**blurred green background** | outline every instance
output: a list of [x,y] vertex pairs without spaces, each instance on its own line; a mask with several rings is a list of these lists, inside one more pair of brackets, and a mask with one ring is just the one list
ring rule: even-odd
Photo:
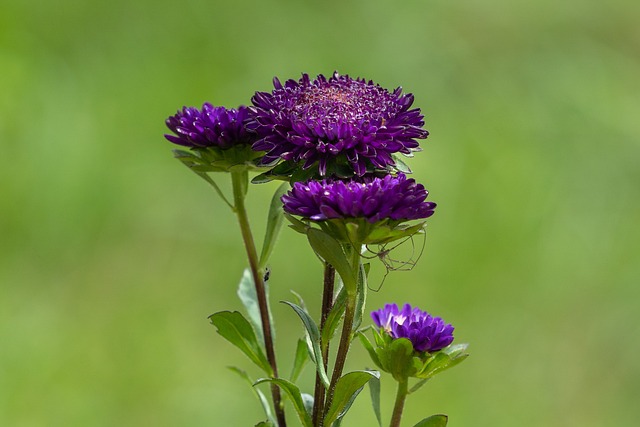
[[[257,375],[240,353],[218,336],[206,317],[217,310],[241,308],[234,291],[245,262],[235,219],[203,182],[172,158],[163,120],[184,105],[200,105],[205,101],[232,107],[248,103],[254,90],[270,91],[272,77],[298,78],[301,72],[330,74],[334,70],[371,79],[390,89],[402,84],[425,114],[431,135],[410,165],[440,206],[430,222],[427,250],[414,271],[390,273],[379,293],[369,293],[370,310],[389,302],[412,302],[455,324],[459,342],[471,342],[472,358],[409,398],[405,415],[406,426],[432,413],[449,413],[451,427],[640,426],[640,315],[640,196],[640,46],[639,5],[625,0],[604,2],[379,0],[275,1],[60,1],[4,0],[0,6],[0,426],[251,426],[263,416],[245,384],[224,367],[239,364]],[[289,372],[294,340],[302,331],[293,312],[276,301],[291,298],[289,289],[297,289],[315,314],[319,309],[321,267],[300,235],[285,229],[272,260],[272,291],[281,371]],[[250,207],[258,236],[262,234],[265,209],[274,185],[251,188]],[[366,393],[362,393],[344,425],[375,425]],[[393,383],[385,376],[383,417],[389,418]],[[358,343],[348,368],[371,366]],[[310,391],[312,371],[307,368],[305,391]],[[383,278],[379,267],[371,282]]]

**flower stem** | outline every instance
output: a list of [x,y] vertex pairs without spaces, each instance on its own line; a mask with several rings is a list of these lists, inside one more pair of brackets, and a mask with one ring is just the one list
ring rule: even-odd
[[[238,219],[247,255],[252,276],[254,281],[260,314],[265,347],[268,361],[273,372],[273,377],[277,378],[278,374],[273,342],[273,337],[271,329],[271,324],[269,320],[269,312],[264,281],[258,265],[259,261],[244,201],[246,195],[248,184],[248,171],[244,168],[238,168],[231,171],[232,182],[234,201],[234,210]],[[286,427],[284,408],[281,399],[280,389],[277,385],[271,384],[271,390],[274,407],[279,427]]]
[[[335,277],[335,269],[329,263],[325,263],[323,293],[321,314],[320,331],[323,331],[327,317],[333,306],[333,300]],[[313,425],[320,426],[320,416],[323,412],[326,389],[318,373],[316,373],[314,396],[314,403],[312,415]],[[327,371],[329,351],[329,342],[321,342],[323,361],[325,371]]]
[[[324,416],[326,417],[327,412],[331,405],[337,383],[342,374],[352,338],[352,332],[356,306],[357,290],[351,290],[347,289],[347,298],[342,331],[331,380],[327,395],[324,411]],[[360,273],[360,253],[359,249],[360,245],[354,245],[352,248],[352,261],[351,266],[357,278]]]
[[406,398],[408,394],[408,379],[398,382],[398,386],[394,408],[390,424],[390,427],[399,427]]

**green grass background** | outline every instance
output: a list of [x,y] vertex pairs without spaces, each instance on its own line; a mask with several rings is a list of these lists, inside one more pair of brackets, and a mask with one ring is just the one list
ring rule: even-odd
[[[234,290],[245,264],[235,218],[206,185],[170,156],[171,145],[163,139],[164,119],[184,105],[200,105],[205,101],[231,107],[247,103],[255,90],[270,91],[272,77],[297,78],[301,72],[330,74],[334,69],[414,93],[432,134],[410,164],[440,206],[430,222],[427,250],[413,271],[391,273],[380,292],[369,294],[369,309],[392,301],[414,303],[456,324],[457,340],[471,343],[472,358],[410,397],[404,418],[407,426],[432,413],[449,413],[451,427],[630,427],[640,425],[640,321],[639,313],[640,233],[640,55],[639,7],[633,2],[538,1],[330,0],[147,1],[3,0],[0,11],[0,423],[1,427],[75,426],[253,426],[262,416],[246,385],[224,367],[238,364],[258,376],[241,354],[217,335],[205,317],[218,310],[241,308]],[[288,372],[299,324],[292,311],[276,301],[291,298],[289,289],[300,291],[312,311],[319,307],[321,268],[301,236],[285,229],[272,261],[272,293],[281,371]],[[262,233],[265,209],[274,185],[251,188],[249,204],[258,236]],[[362,393],[344,425],[375,425],[366,393]],[[384,418],[389,418],[393,383],[383,378]],[[348,368],[371,366],[358,343]],[[303,387],[310,392],[312,372],[307,369]],[[382,279],[379,267],[371,281]]]

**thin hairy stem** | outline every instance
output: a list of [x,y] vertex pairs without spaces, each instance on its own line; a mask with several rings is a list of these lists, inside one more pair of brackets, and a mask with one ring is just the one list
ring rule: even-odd
[[[258,257],[244,201],[248,184],[248,172],[245,168],[231,171],[234,200],[234,210],[238,219],[248,259],[251,272],[255,286],[260,314],[266,354],[275,378],[278,377],[277,365],[275,356],[271,326],[265,286],[262,274],[260,274],[259,263]],[[286,427],[284,408],[281,399],[280,389],[277,385],[271,384],[271,390],[274,407],[279,427]]]
[[[347,289],[347,298],[342,331],[338,348],[332,376],[326,399],[324,411],[324,417],[326,417],[327,412],[331,405],[336,386],[338,381],[342,375],[353,334],[353,325],[355,314],[357,294],[357,290],[351,290]],[[352,250],[352,259],[351,266],[356,277],[356,283],[360,272],[360,254],[359,247],[362,245],[353,245]]]
[[[333,300],[335,277],[335,269],[329,263],[325,263],[324,276],[323,296],[321,314],[320,331],[324,330],[326,319],[333,306]],[[321,415],[324,410],[324,402],[326,389],[318,373],[316,373],[314,396],[314,403],[312,415],[313,425],[319,427]],[[324,368],[326,372],[328,366],[329,346],[329,342],[321,342]]]

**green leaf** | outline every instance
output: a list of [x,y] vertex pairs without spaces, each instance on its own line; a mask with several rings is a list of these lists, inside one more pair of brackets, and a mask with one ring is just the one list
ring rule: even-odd
[[424,385],[426,384],[426,382],[430,379],[426,378],[428,379],[423,379],[419,381],[413,386],[408,390],[408,394],[411,394],[415,392],[419,389]]
[[296,385],[284,379],[278,378],[264,378],[257,380],[254,384],[254,386],[265,382],[270,382],[279,386],[290,398],[301,422],[304,427],[313,427],[311,417],[306,409],[303,398],[299,389]]
[[420,378],[430,378],[439,373],[445,370],[453,367],[465,360],[469,355],[466,351],[469,344],[456,344],[448,347],[434,354],[432,358],[426,362],[420,371],[417,376]]
[[334,267],[342,279],[347,291],[355,292],[356,288],[356,278],[354,272],[339,242],[321,230],[310,228],[307,232],[308,241],[317,255]]
[[414,427],[446,427],[448,419],[446,415],[441,414],[437,414],[424,419],[415,425]]
[[353,325],[352,331],[354,332],[357,331],[360,326],[365,315],[365,310],[367,291],[367,275],[364,268],[363,264],[359,261],[359,272],[357,280],[356,306]]
[[322,331],[322,345],[325,346],[331,341],[340,322],[345,313],[347,295],[344,287],[341,287],[336,297],[333,305],[325,321],[324,327]]
[[[245,269],[242,277],[239,283],[237,294],[246,310],[250,321],[257,336],[259,344],[263,347],[264,339],[260,310],[253,278],[249,269]],[[269,320],[273,326],[273,321],[270,308],[269,309]],[[266,280],[265,283],[265,289],[268,298],[268,285]],[[272,328],[273,339],[275,340],[275,329]]]
[[357,334],[362,344],[365,348],[369,354],[372,360],[379,368],[384,369],[379,359],[378,355],[372,345],[368,338],[361,331]]
[[247,382],[251,388],[254,394],[258,399],[268,419],[269,420],[258,424],[259,425],[273,426],[277,423],[271,411],[271,408],[269,402],[263,392],[257,388],[253,386],[254,383],[245,371],[240,369],[232,366],[227,368],[237,374]]
[[212,324],[217,327],[217,332],[244,353],[259,367],[266,373],[271,376],[273,372],[269,363],[260,345],[258,344],[256,336],[250,323],[238,312],[223,311],[214,314],[209,317]]
[[284,220],[281,197],[290,188],[289,184],[285,182],[276,189],[272,198],[268,215],[265,235],[261,252],[259,264],[260,268],[264,268],[266,265],[275,245],[276,241]]
[[304,309],[294,303],[287,301],[282,301],[294,310],[302,322],[307,333],[307,336],[311,344],[311,350],[313,353],[313,361],[316,365],[317,372],[326,387],[329,387],[329,379],[324,369],[324,365],[322,357],[322,351],[320,348],[320,331],[318,330],[318,326]]
[[414,360],[419,362],[419,359],[413,357],[413,346],[410,340],[403,338],[393,340],[386,348],[377,348],[376,353],[384,370],[392,374],[397,381],[405,381],[416,373],[420,367],[416,368]]
[[368,384],[369,386],[370,394],[372,403],[372,407],[377,419],[379,426],[382,427],[381,413],[380,404],[380,378],[371,378]]
[[303,222],[291,215],[287,213],[284,213],[284,217],[290,222],[289,227],[293,229],[295,231],[302,234],[307,234],[307,230],[311,227],[309,225]]
[[307,344],[304,339],[299,339],[297,345],[294,362],[294,364],[290,378],[290,381],[295,383],[297,380],[305,365],[309,359],[309,353]]
[[324,425],[331,426],[333,422],[343,417],[351,406],[353,402],[366,383],[373,378],[379,378],[380,374],[376,371],[355,371],[346,374],[339,379],[336,385],[332,402],[326,414]]
[[398,171],[407,174],[411,174],[412,172],[408,165],[399,157],[401,156],[393,156],[393,158],[395,162],[395,166]]
[[269,421],[262,421],[255,425],[254,427],[275,427],[275,425],[273,422]]

